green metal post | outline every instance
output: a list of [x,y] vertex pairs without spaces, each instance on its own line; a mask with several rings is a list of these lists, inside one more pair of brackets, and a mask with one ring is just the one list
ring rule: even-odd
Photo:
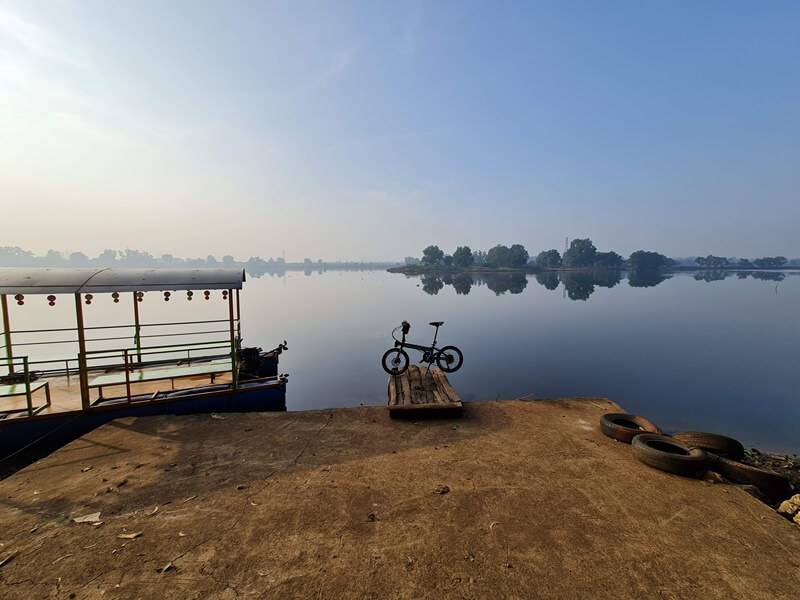
[[23,364],[25,379],[26,396],[28,411],[29,416],[33,416],[33,409],[31,392],[30,383],[30,374],[28,364],[28,358],[26,355],[23,359]]
[[134,321],[135,325],[135,343],[137,354],[137,362],[140,363],[142,362],[141,353],[140,320],[137,296],[137,292],[133,292]]
[[234,323],[234,300],[232,290],[228,289],[229,318],[231,355],[233,387],[235,390],[238,386],[238,376],[237,353],[237,341]]
[[7,297],[5,293],[0,296],[0,305],[2,308],[2,319],[4,335],[6,355],[8,362],[9,373],[14,373],[13,356],[13,350],[11,338],[10,322]]
[[128,349],[126,348],[124,351],[124,358],[125,378],[127,401],[129,403],[131,403],[131,384],[130,380],[129,359]]
[[241,343],[242,339],[241,334],[241,321],[240,298],[240,291],[235,289],[236,297],[236,310],[237,332],[237,338],[239,347],[241,347]]

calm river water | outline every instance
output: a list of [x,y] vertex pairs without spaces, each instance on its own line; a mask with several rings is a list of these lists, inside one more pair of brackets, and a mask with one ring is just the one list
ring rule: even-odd
[[[599,279],[579,274],[444,279],[411,277],[384,272],[291,272],[281,276],[248,277],[242,296],[243,343],[270,348],[286,338],[290,350],[281,358],[281,370],[290,374],[286,400],[290,411],[386,403],[387,378],[378,361],[391,342],[390,331],[404,319],[412,322],[410,341],[429,343],[434,329],[427,322],[443,319],[440,342],[460,346],[465,356],[464,367],[449,378],[465,400],[506,399],[523,397],[604,396],[670,430],[706,430],[734,435],[747,445],[769,450],[800,452],[800,273],[759,273],[697,276],[680,272],[664,281],[612,276]],[[157,294],[148,294],[140,308],[144,323],[227,318],[227,302],[216,292],[208,303],[177,292],[169,303]],[[12,306],[13,330],[74,326],[74,302],[65,296],[51,309],[44,298],[31,296],[22,307]],[[130,297],[116,304],[105,294],[84,310],[88,327],[132,322]],[[78,354],[74,344],[35,344],[18,348],[36,359]],[[90,349],[131,346],[132,339],[91,342]],[[196,331],[221,330],[216,337],[227,338],[225,323],[198,325]],[[121,330],[91,331],[94,338],[121,336]],[[19,334],[14,342],[36,342],[40,336]],[[153,338],[153,344],[193,341],[171,338]]]
[[390,330],[404,318],[412,323],[410,340],[425,344],[433,336],[428,321],[445,320],[439,341],[459,346],[465,354],[464,367],[449,378],[465,400],[504,399],[523,397],[604,396],[670,430],[707,430],[733,435],[748,445],[770,450],[800,452],[800,274],[730,274],[722,281],[683,272],[663,281],[593,281],[590,276],[541,277],[516,275],[487,280],[463,278],[450,281],[373,272],[288,273],[282,277],[249,278],[242,299],[244,343],[270,346],[286,337],[291,349],[282,358],[281,369],[290,373],[287,400],[290,411],[386,402],[386,376],[378,363],[383,351],[391,345]]

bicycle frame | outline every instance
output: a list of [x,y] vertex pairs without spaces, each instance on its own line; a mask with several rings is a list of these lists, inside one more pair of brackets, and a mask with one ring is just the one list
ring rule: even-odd
[[436,344],[438,336],[439,327],[436,327],[432,344],[429,346],[425,346],[411,343],[406,341],[406,334],[403,330],[402,336],[402,340],[398,340],[394,335],[395,332],[403,327],[398,327],[393,330],[392,334],[395,340],[394,347],[402,349],[408,348],[420,351],[423,355],[423,361],[431,363],[435,360],[436,354]]

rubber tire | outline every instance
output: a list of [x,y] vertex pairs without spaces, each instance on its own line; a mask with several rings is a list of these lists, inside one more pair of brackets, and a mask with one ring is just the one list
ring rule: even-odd
[[607,436],[613,439],[626,443],[630,443],[635,436],[645,433],[653,433],[660,434],[661,430],[654,424],[643,417],[636,415],[624,413],[607,413],[601,417],[600,422],[602,432]]
[[[404,350],[396,348],[391,348],[385,352],[382,358],[381,363],[384,370],[390,375],[396,376],[400,375],[406,371],[410,363],[410,359],[408,355]],[[390,354],[394,354],[399,353],[405,360],[405,364],[403,368],[399,371],[395,372],[387,368],[387,360]]]
[[672,435],[673,438],[691,447],[696,447],[719,456],[721,456],[738,461],[744,456],[744,447],[738,440],[722,435],[704,432],[691,432],[680,432]]
[[792,488],[787,478],[773,471],[759,468],[719,456],[713,456],[713,463],[710,468],[720,474],[727,479],[737,483],[753,485],[759,489],[769,500],[776,502],[788,498],[792,493]]
[[[696,477],[699,472],[706,470],[710,459],[704,450],[697,448],[692,448],[674,440],[668,436],[657,434],[639,434],[632,440],[632,448],[634,456],[641,462],[657,469],[686,477]],[[672,452],[663,448],[672,448]]]
[[[445,346],[438,351],[436,361],[438,367],[443,371],[447,373],[452,373],[458,371],[463,364],[463,353],[456,346]],[[443,359],[441,355],[447,351],[454,351],[458,357],[455,367],[450,366]],[[441,366],[443,362],[445,366]]]

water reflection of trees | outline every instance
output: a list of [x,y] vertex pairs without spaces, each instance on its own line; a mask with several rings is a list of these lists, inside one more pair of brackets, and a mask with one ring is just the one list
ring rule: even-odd
[[560,278],[567,293],[567,297],[571,300],[587,300],[595,292],[595,280],[593,272],[566,271],[560,273]]
[[[474,287],[485,286],[497,295],[522,293],[528,285],[528,279],[525,273],[500,273],[463,273],[438,275],[424,274],[420,276],[422,290],[429,295],[436,295],[447,285],[453,287],[457,295],[468,295]],[[622,280],[622,271],[548,271],[536,274],[535,278],[538,283],[549,290],[556,290],[562,283],[570,300],[587,300],[595,290],[595,286],[611,288],[617,285]]]
[[[610,270],[543,271],[535,274],[535,282],[552,292],[562,285],[569,300],[588,300],[598,287],[613,288],[622,281],[623,276],[627,275],[629,286],[638,288],[653,287],[672,277],[672,274],[657,270],[638,270],[627,271]],[[424,292],[431,295],[436,295],[446,286],[452,286],[457,295],[468,295],[474,287],[485,286],[497,295],[522,293],[528,285],[528,277],[523,273],[501,273],[462,273],[437,275],[425,274],[421,276],[421,286]],[[775,271],[756,271],[704,270],[693,275],[694,280],[708,282],[724,280],[729,277],[744,279],[751,277],[759,280],[779,282],[786,278],[786,273]]]
[[467,295],[470,293],[473,283],[472,277],[468,274],[458,274],[453,277],[452,281],[452,285],[456,292],[456,294],[463,295]]
[[752,274],[750,275],[755,279],[766,281],[770,281],[779,282],[785,280],[786,274],[782,272],[758,271],[750,273]]
[[422,287],[424,292],[430,295],[437,295],[441,290],[444,286],[444,283],[440,277],[433,275],[422,275],[421,279]]
[[492,291],[498,296],[508,292],[512,294],[519,294],[523,292],[527,286],[527,276],[523,273],[499,273],[495,274],[483,274],[479,279]]
[[560,282],[559,277],[557,272],[553,271],[546,271],[544,272],[537,273],[535,277],[537,282],[548,290],[552,291],[558,288]]
[[693,278],[698,281],[711,282],[721,281],[734,276],[740,280],[746,279],[750,277],[757,280],[776,282],[784,281],[786,273],[778,271],[741,271],[719,270],[704,270],[694,274]]
[[446,284],[452,286],[458,295],[468,295],[474,286],[485,286],[497,295],[501,295],[507,293],[518,294],[524,291],[528,283],[525,273],[486,273],[478,274],[459,273],[454,275],[446,274],[441,276],[424,273],[421,277],[421,286],[423,291],[430,295],[437,295]]
[[705,271],[700,271],[694,274],[694,279],[697,281],[703,281],[708,282],[721,281],[725,279],[729,276],[729,272],[722,270],[703,270]]
[[632,271],[628,273],[628,282],[631,287],[637,287],[641,288],[646,287],[654,287],[672,276],[661,271],[641,270],[637,271]]

